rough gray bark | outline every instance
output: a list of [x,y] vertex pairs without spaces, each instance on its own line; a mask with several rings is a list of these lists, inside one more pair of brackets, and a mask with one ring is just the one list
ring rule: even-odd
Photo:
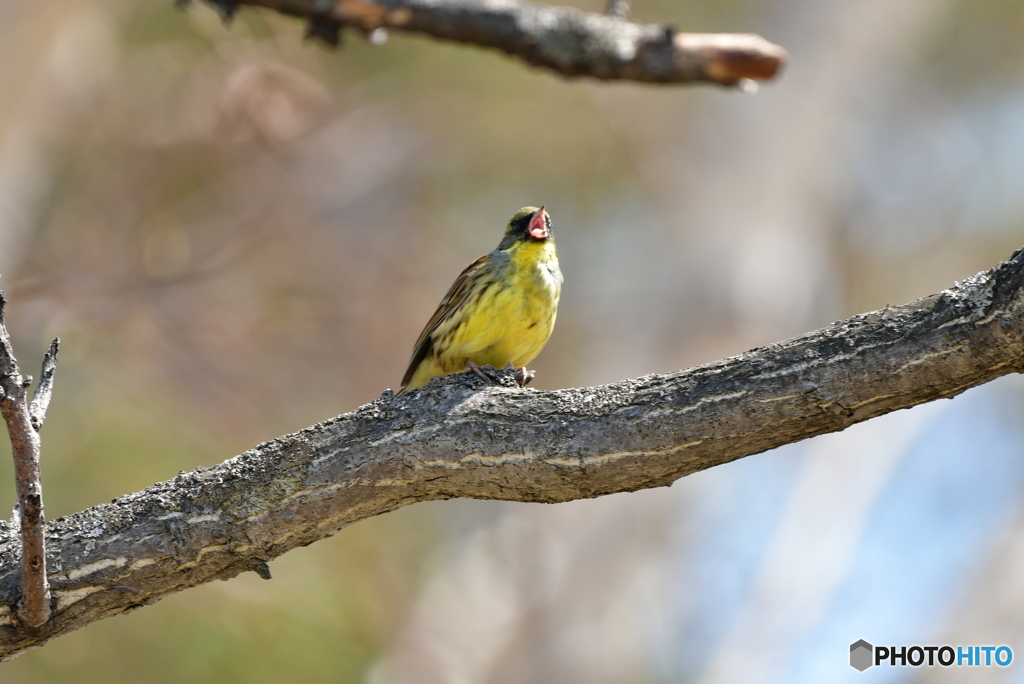
[[1024,367],[1024,249],[1005,262],[942,292],[906,305],[863,314],[800,337],[692,369],[592,388],[540,391],[512,387],[512,370],[494,373],[501,386],[488,387],[472,374],[454,375],[398,398],[389,393],[353,412],[263,444],[215,467],[204,468],[50,523],[47,536],[51,585],[58,604],[51,620],[36,632],[20,628],[10,609],[18,601],[18,531],[0,522],[0,621],[0,656],[5,658],[94,621],[156,601],[173,592],[249,570],[268,576],[266,560],[328,536],[353,522],[420,501],[464,497],[552,503],[667,485],[687,474],[928,401],[948,397]]
[[351,26],[367,33],[389,29],[424,34],[441,39],[497,49],[565,76],[587,76],[605,80],[618,79],[658,83],[710,82],[730,86],[749,80],[771,80],[786,63],[786,51],[759,36],[748,34],[681,34],[666,26],[636,24],[621,17],[585,12],[574,8],[543,6],[517,0],[296,0],[209,0],[229,18],[240,4],[259,6],[310,19],[309,34],[337,45],[340,26]]

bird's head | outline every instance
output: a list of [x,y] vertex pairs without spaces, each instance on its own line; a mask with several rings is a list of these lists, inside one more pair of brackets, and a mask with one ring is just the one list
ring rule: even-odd
[[508,224],[500,249],[507,249],[519,242],[543,242],[553,238],[550,217],[543,206],[539,208],[533,207],[525,207],[516,212]]

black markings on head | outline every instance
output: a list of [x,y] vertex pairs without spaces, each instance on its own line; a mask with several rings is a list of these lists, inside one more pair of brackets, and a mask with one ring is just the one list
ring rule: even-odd
[[[531,237],[529,233],[529,228],[531,221],[539,209],[534,207],[525,207],[517,212],[509,223],[504,238],[498,248],[504,250],[511,248],[515,243],[532,240],[542,242],[549,238],[545,238],[538,240]],[[551,224],[550,217],[545,211],[544,218],[546,226],[550,237],[551,231]]]

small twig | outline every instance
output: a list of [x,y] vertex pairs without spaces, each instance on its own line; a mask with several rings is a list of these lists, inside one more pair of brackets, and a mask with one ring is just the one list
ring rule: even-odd
[[605,12],[606,15],[624,18],[628,16],[630,8],[630,0],[609,0]]
[[22,623],[29,628],[38,628],[50,619],[50,593],[47,581],[43,507],[39,467],[40,441],[38,430],[44,419],[51,392],[58,342],[54,341],[44,359],[40,383],[30,408],[27,399],[28,382],[20,374],[4,319],[5,298],[0,290],[0,398],[0,410],[6,423],[12,445],[22,542],[21,574],[22,598],[17,614]]
[[45,420],[45,415],[52,396],[53,386],[53,380],[56,368],[56,361],[59,350],[60,338],[55,338],[51,343],[49,350],[44,356],[41,369],[40,379],[34,392],[29,408],[30,418],[34,429],[39,432]]

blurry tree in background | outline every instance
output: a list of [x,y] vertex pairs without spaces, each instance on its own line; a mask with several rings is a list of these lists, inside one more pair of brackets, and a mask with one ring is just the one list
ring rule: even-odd
[[[556,333],[536,364],[540,387],[588,385],[703,363],[824,325],[837,318],[928,294],[991,265],[1020,246],[1024,213],[1024,5],[1013,0],[772,0],[634,4],[635,16],[692,31],[753,31],[786,46],[793,59],[785,80],[752,98],[716,88],[672,88],[562,80],[480,50],[397,36],[381,49],[352,39],[340,54],[302,43],[300,23],[267,12],[241,11],[229,29],[205,6],[181,14],[164,2],[5,0],[0,3],[0,266],[17,347],[41,350],[54,335],[64,339],[59,387],[48,415],[43,467],[49,518],[86,508],[352,408],[397,385],[419,328],[460,268],[493,246],[504,217],[523,204],[546,204],[552,211],[566,283]],[[844,662],[848,643],[1005,643],[1024,650],[1019,591],[1024,520],[1019,422],[1024,386],[1013,376],[944,404],[926,406],[687,478],[670,489],[552,506],[470,501],[422,504],[356,525],[328,541],[275,560],[273,583],[247,575],[180,594],[137,613],[99,623],[0,666],[3,682],[445,682],[818,682],[857,676]],[[907,670],[892,676],[940,681],[944,673]],[[8,501],[15,501],[7,469],[0,468]]]

